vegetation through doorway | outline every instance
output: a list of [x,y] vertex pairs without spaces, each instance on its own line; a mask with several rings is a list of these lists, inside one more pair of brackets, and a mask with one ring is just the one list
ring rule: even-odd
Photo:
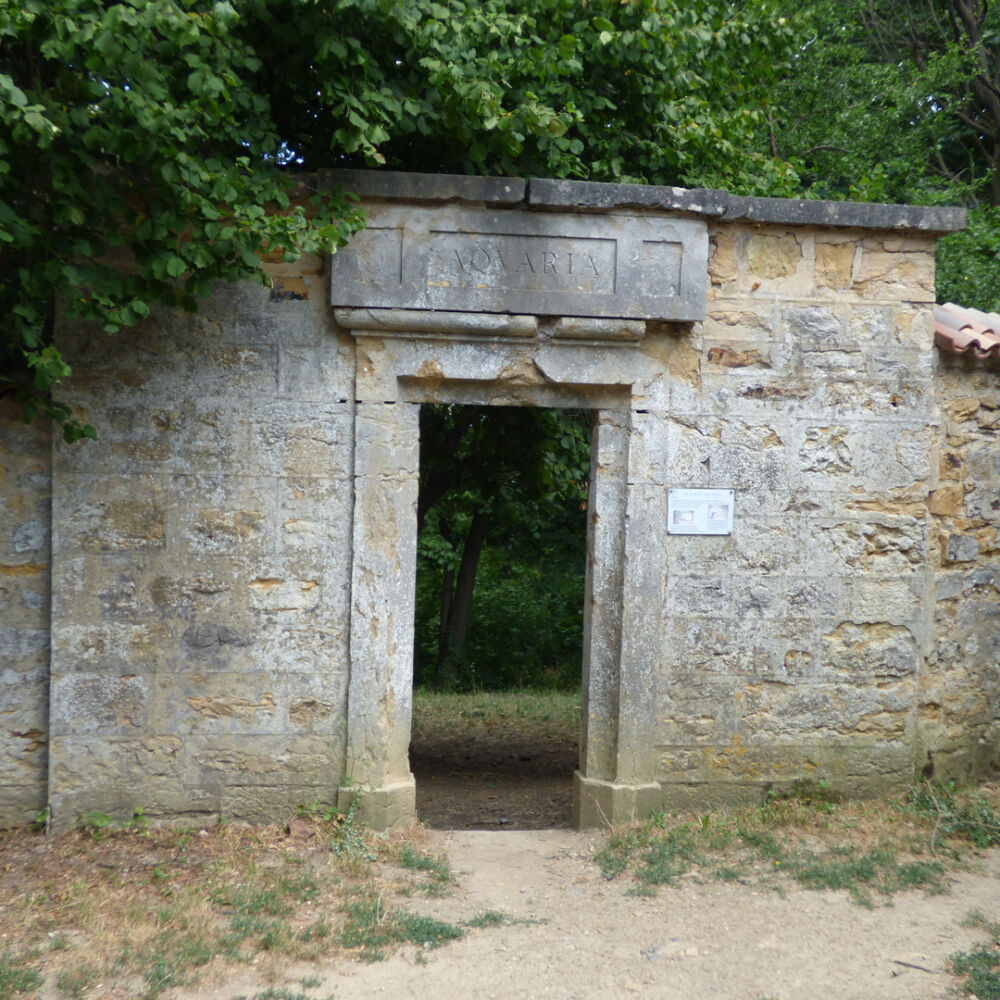
[[589,411],[425,404],[422,408],[414,674],[415,691],[411,766],[417,778],[418,816],[430,825],[457,827],[544,827],[569,823],[571,780],[577,757],[591,418]]

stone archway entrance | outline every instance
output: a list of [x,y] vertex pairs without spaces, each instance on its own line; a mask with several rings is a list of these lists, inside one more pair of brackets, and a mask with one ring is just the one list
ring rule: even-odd
[[354,495],[347,781],[341,792],[342,803],[361,788],[363,820],[382,829],[405,824],[415,817],[415,785],[409,766],[420,405],[427,402],[586,408],[596,411],[592,448],[584,634],[582,720],[579,769],[574,778],[574,821],[579,826],[613,821],[657,807],[661,797],[648,735],[655,698],[655,650],[643,638],[644,605],[651,599],[661,605],[663,581],[650,587],[648,562],[643,551],[643,524],[650,516],[642,480],[628,474],[642,468],[631,445],[645,414],[633,408],[633,380],[643,366],[627,363],[644,331],[644,323],[600,320],[546,321],[530,316],[338,309],[337,320],[355,336],[357,361],[354,469]]
[[[655,350],[646,350],[647,320],[695,320],[704,317],[708,233],[703,220],[623,215],[588,216],[524,210],[524,182],[451,179],[458,202],[427,204],[427,190],[387,189],[365,205],[369,226],[330,261],[330,297],[338,324],[355,339],[355,412],[349,680],[346,778],[339,797],[343,806],[360,788],[363,819],[379,829],[404,825],[415,817],[415,784],[409,767],[419,446],[419,405],[426,403],[568,407],[595,410],[588,516],[579,769],[574,777],[574,821],[579,827],[614,822],[658,808],[662,799],[653,739],[666,581],[663,542],[666,508],[662,461],[670,383]],[[489,212],[461,203],[476,199],[497,207]]]

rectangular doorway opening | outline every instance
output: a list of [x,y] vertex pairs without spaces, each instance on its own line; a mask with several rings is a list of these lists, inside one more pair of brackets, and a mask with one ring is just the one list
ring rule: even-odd
[[420,409],[420,476],[414,648],[414,687],[410,767],[416,779],[417,817],[433,828],[527,829],[566,826],[571,822],[573,773],[579,762],[588,493],[593,412],[588,410],[423,403]]

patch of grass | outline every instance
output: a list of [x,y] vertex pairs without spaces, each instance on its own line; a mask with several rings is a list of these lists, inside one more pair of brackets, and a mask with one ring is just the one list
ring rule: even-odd
[[140,949],[125,948],[119,960],[122,967],[141,970],[147,988],[142,995],[145,1000],[152,1000],[165,990],[175,986],[187,985],[194,981],[193,971],[207,963],[213,958],[215,941],[199,933],[171,928],[164,931],[149,945]]
[[417,887],[430,896],[442,896],[455,881],[448,858],[443,854],[434,854],[419,850],[410,844],[404,844],[399,851],[398,862],[402,868],[427,874],[428,879]]
[[961,986],[962,991],[980,1000],[1000,1000],[1000,924],[988,922],[979,912],[973,912],[962,925],[983,929],[989,936],[988,942],[968,952],[961,952],[952,956],[950,960],[952,971],[963,979]]
[[388,908],[380,894],[372,894],[346,905],[345,910],[347,917],[339,936],[340,943],[347,948],[358,948],[362,957],[370,962],[384,959],[386,946],[399,943],[413,943],[425,949],[436,948],[449,941],[462,937],[464,932],[461,928],[424,916]]
[[944,845],[954,861],[969,845],[980,847],[999,842],[996,809],[987,796],[974,792],[958,792],[952,787],[918,786],[903,799],[880,804],[843,802],[821,783],[798,783],[781,792],[769,794],[760,806],[672,820],[658,813],[644,824],[614,830],[595,858],[605,878],[614,879],[630,871],[635,881],[630,893],[647,894],[686,875],[704,873],[726,881],[749,879],[772,884],[777,876],[787,877],[806,889],[844,889],[860,905],[871,906],[876,895],[887,896],[910,888],[940,893],[946,889],[946,866],[934,848]]
[[0,955],[0,1000],[7,1000],[21,993],[26,993],[40,986],[42,981],[39,973],[8,953]]
[[413,692],[413,740],[432,739],[436,734],[453,732],[457,725],[472,735],[503,729],[530,728],[541,737],[575,741],[578,737],[580,713],[580,695],[578,691],[522,690],[483,692],[472,694],[455,694],[434,692],[418,688]]
[[472,928],[483,929],[491,927],[503,926],[512,922],[511,918],[501,912],[490,910],[476,916],[471,919],[467,922],[467,926]]
[[[273,976],[291,961],[322,961],[343,949],[340,932],[345,921],[344,902],[378,892],[385,895],[411,890],[416,879],[435,890],[451,875],[447,860],[421,849],[419,835],[413,841],[363,831],[351,817],[338,814],[330,819],[313,815],[304,820],[315,828],[315,835],[302,836],[301,818],[286,826],[217,825],[183,830],[118,824],[93,829],[80,829],[53,839],[31,831],[0,831],[0,906],[6,935],[0,955],[0,1000],[29,1000],[39,989],[38,956],[43,954],[56,997],[85,997],[99,981],[113,994],[164,1000],[183,986],[192,986],[209,962],[220,968],[253,960]],[[393,931],[378,949],[387,952],[409,939],[434,946],[448,939],[446,930],[394,911],[386,925]]]
[[56,980],[56,986],[60,993],[67,997],[78,998],[97,981],[98,975],[97,970],[88,963],[83,963],[59,974]]
[[940,838],[955,838],[982,848],[1000,845],[1000,817],[994,807],[983,795],[966,793],[963,800],[958,799],[955,783],[937,784],[925,782],[911,788],[909,796],[910,803],[917,814],[930,819],[934,822],[931,844],[932,851]]
[[464,923],[465,927],[476,929],[483,929],[501,926],[528,925],[544,923],[548,921],[541,919],[512,917],[499,911],[489,910],[477,915]]

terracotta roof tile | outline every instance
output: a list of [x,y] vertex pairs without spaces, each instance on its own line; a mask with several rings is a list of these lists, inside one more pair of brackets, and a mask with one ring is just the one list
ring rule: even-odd
[[935,344],[944,351],[957,354],[968,354],[980,359],[992,358],[1000,360],[1000,314],[993,313],[987,314],[974,309],[961,307],[951,303],[934,307],[935,331]]

